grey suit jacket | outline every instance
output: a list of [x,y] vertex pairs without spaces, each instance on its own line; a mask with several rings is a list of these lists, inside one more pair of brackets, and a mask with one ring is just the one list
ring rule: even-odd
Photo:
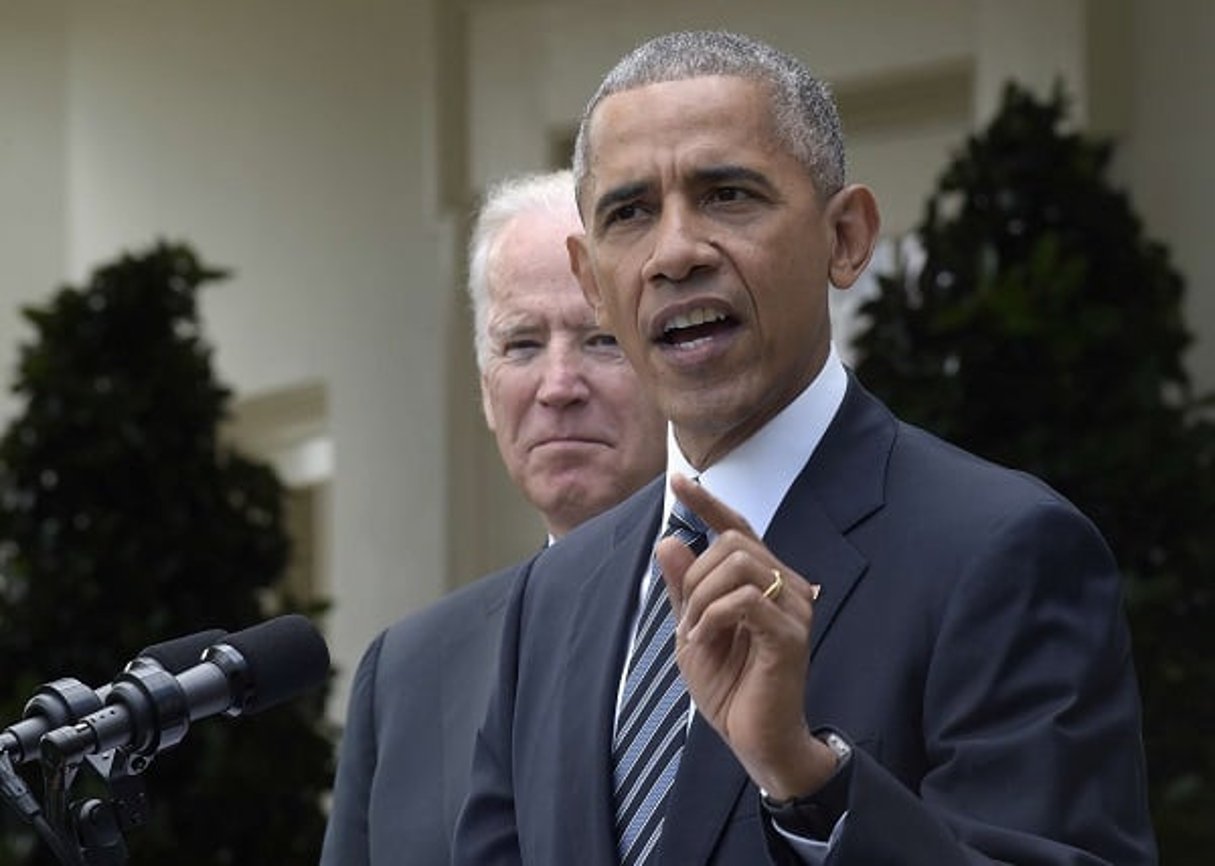
[[[956,864],[1151,864],[1157,858],[1148,816],[1137,696],[1117,566],[1095,527],[1062,497],[1034,478],[992,465],[900,422],[852,380],[840,411],[775,513],[764,539],[781,561],[823,588],[813,616],[805,709],[809,726],[831,725],[854,743],[843,830],[832,849],[829,864],[941,866]],[[610,758],[615,698],[639,573],[648,556],[661,513],[662,487],[658,483],[576,530],[536,559],[516,584],[506,618],[498,678],[478,740],[470,796],[457,827],[453,861],[461,866],[515,864],[615,865]],[[668,806],[658,861],[671,866],[745,866],[794,860],[763,816],[758,792],[718,735],[699,716],[694,719]]]
[[323,846],[321,866],[437,866],[449,863],[451,834],[467,790],[475,732],[483,716],[496,663],[506,601],[520,566],[514,566],[483,578],[390,627],[375,638],[366,651],[355,674],[339,756],[333,804]]

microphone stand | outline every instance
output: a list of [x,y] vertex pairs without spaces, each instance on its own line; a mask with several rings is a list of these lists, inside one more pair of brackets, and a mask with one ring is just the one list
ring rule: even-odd
[[[42,758],[47,801],[52,805],[49,816],[61,839],[67,839],[76,859],[60,861],[67,866],[124,866],[129,856],[123,833],[146,825],[148,818],[148,804],[145,785],[140,774],[150,765],[152,759],[117,748],[100,754],[82,755],[44,748]],[[83,764],[105,785],[109,799],[92,798],[69,802],[68,793]]]
[[69,846],[44,815],[42,809],[24,781],[16,771],[6,751],[0,749],[0,795],[26,823],[30,824],[63,866],[78,866],[80,855],[74,846]]
[[[72,866],[95,861],[82,859],[82,849],[71,841],[77,838],[70,820],[67,793],[81,761],[58,767],[52,775],[49,766],[44,763],[43,772],[48,808],[45,812],[15,769],[13,758],[19,763],[28,760],[38,745],[37,739],[44,730],[61,726],[101,708],[102,700],[99,694],[74,678],[62,678],[42,685],[25,707],[24,720],[5,729],[5,740],[0,740],[0,794],[26,823],[30,824],[60,862]],[[96,861],[109,866],[113,861]],[[105,780],[105,771],[99,771],[99,775]],[[13,749],[11,757],[4,747]]]

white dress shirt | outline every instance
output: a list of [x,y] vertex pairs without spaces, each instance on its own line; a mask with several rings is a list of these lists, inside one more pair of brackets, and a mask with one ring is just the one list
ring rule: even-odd
[[[820,373],[795,399],[758,431],[715,463],[699,472],[687,461],[674,437],[673,429],[668,424],[667,479],[677,473],[696,479],[703,487],[745,519],[757,535],[762,538],[784,497],[814,452],[842,403],[847,387],[847,373],[833,345]],[[787,839],[806,863],[815,866],[822,864],[843,823],[842,817],[834,829],[831,839],[825,843],[792,835],[777,825],[776,829]],[[639,579],[630,647],[630,652],[643,599],[653,577],[647,566]],[[673,495],[668,482],[664,492],[663,515],[654,544],[660,539],[672,507]],[[617,713],[624,687],[625,673],[622,669],[617,696]],[[689,716],[689,726],[695,715],[694,703]]]

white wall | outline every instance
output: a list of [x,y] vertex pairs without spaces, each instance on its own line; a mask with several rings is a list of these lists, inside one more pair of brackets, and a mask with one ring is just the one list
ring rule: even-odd
[[[608,4],[587,0],[493,0],[471,3],[468,14],[470,183],[477,191],[504,174],[550,167],[555,143],[570,132],[602,76],[622,54],[647,37],[672,29],[734,28],[768,40],[806,60],[821,76],[843,86],[880,87],[907,71],[956,65],[972,55],[975,25],[975,0],[868,0],[844,4],[827,0],[713,0],[621,0]],[[882,202],[885,225],[892,231],[905,231],[918,215],[948,146],[964,135],[968,117],[931,118],[891,140],[889,129],[873,131],[851,140],[851,174],[874,185]],[[506,563],[534,551],[539,527],[494,457],[479,462],[484,490],[475,506],[495,514],[494,523],[477,541],[488,552],[482,561]],[[839,295],[841,312],[851,308],[859,294]]]
[[[1127,182],[1151,236],[1166,241],[1188,281],[1190,324],[1200,339],[1189,360],[1200,386],[1215,389],[1215,259],[1204,239],[1209,203],[1215,199],[1215,52],[1215,4],[1202,0],[941,0],[908,3],[897,0],[753,0],[747,3],[686,0],[623,0],[607,5],[581,0],[516,1],[474,2],[470,15],[472,180],[477,188],[502,173],[540,167],[548,162],[553,139],[571,126],[602,75],[622,53],[647,36],[673,29],[727,27],[763,37],[805,59],[817,73],[843,89],[893,82],[926,69],[969,63],[973,69],[972,127],[979,126],[995,111],[1005,81],[1012,77],[1043,94],[1061,80],[1071,96],[1073,125],[1114,135],[1122,144],[1118,173]],[[923,199],[964,131],[951,123],[916,123],[894,135],[865,133],[850,140],[854,177],[874,183],[890,230],[903,232],[918,218]]]
[[[1087,121],[1088,94],[1087,63],[1088,11],[1085,0],[1018,0],[1014,4],[1002,0],[975,0],[976,24],[973,49],[978,63],[975,100],[976,125],[987,123],[998,109],[1004,85],[1010,77],[1041,95],[1049,94],[1056,82],[1063,82],[1072,100],[1072,118],[1079,128]],[[1103,0],[1108,8],[1121,5],[1119,0]]]
[[972,47],[974,22],[973,0],[922,0],[913,4],[892,0],[840,3],[823,0],[752,0],[748,3],[695,0],[622,0],[609,4],[552,1],[545,3],[492,2],[473,5],[470,16],[472,181],[478,189],[500,174],[545,166],[551,136],[575,123],[602,76],[622,54],[647,37],[672,29],[731,28],[764,38],[806,60],[818,74],[835,83],[878,76],[906,67],[917,67],[966,56]]
[[1212,206],[1215,201],[1215,23],[1215,4],[1202,0],[1135,0],[1131,62],[1132,108],[1128,133],[1116,163],[1125,178],[1149,236],[1168,245],[1173,263],[1186,279],[1188,324],[1200,337],[1190,354],[1189,365],[1200,388],[1215,389],[1215,245],[1211,244]]
[[[1215,198],[1212,180],[1215,118],[1211,111],[1215,4],[1200,0],[945,0],[854,0],[845,4],[828,0],[619,0],[609,5],[588,0],[473,0],[468,9],[470,183],[477,190],[502,174],[550,166],[556,143],[568,135],[601,77],[625,51],[649,36],[669,30],[725,27],[762,37],[802,58],[840,91],[849,143],[850,176],[873,186],[881,203],[884,232],[908,232],[921,217],[925,199],[968,131],[983,124],[998,106],[1005,82],[1012,77],[1044,96],[1059,81],[1070,95],[1072,125],[1125,139],[1127,157],[1119,162],[1153,236],[1165,239],[1190,281],[1190,322],[1200,339],[1191,361],[1199,383],[1215,388],[1215,257],[1202,246],[1206,204]],[[477,507],[499,515],[496,533],[483,533],[484,561],[505,562],[529,552],[536,526],[493,458],[482,455],[477,469],[487,480]],[[831,297],[841,343],[846,344],[864,287]],[[877,122],[849,126],[849,100],[891,109]],[[957,88],[968,91],[968,102],[955,111]]]
[[[79,279],[97,262],[163,235],[192,242],[209,262],[234,268],[235,279],[204,291],[203,312],[221,376],[247,398],[317,382],[324,387],[333,449],[331,647],[347,673],[376,629],[435,598],[466,572],[447,548],[464,511],[482,513],[489,522],[469,561],[503,564],[537,544],[538,524],[510,486],[483,434],[454,289],[460,253],[455,220],[438,206],[438,177],[470,188],[445,190],[449,202],[462,201],[499,174],[548,165],[552,140],[568,131],[607,66],[643,37],[675,27],[733,27],[764,37],[804,58],[846,92],[878,92],[926,70],[971,64],[975,123],[1006,74],[1043,84],[1059,73],[1080,89],[1084,107],[1103,105],[1124,145],[1118,162],[1152,235],[1168,243],[1189,281],[1191,324],[1204,338],[1193,354],[1200,381],[1215,387],[1215,260],[1203,236],[1214,191],[1215,116],[1211,113],[1215,5],[1199,0],[1037,0],[1014,4],[991,0],[768,0],[468,1],[463,17],[435,0],[112,0],[63,4],[44,0],[0,0],[0,378],[7,379],[17,340],[30,334],[15,312],[19,303],[46,297],[64,278]],[[861,131],[854,138],[854,175],[878,184],[892,229],[909,225],[959,129],[940,119],[919,126]],[[460,118],[465,97],[450,67],[468,56],[467,154],[450,139],[438,146],[436,117]],[[1133,10],[1123,42],[1103,43],[1106,76],[1093,73],[1093,33]],[[467,46],[437,39],[436,8],[466,26]],[[458,437],[466,427],[482,435],[474,457]]]
[[[374,631],[445,590],[445,325],[450,309],[450,239],[436,210],[433,22],[429,0],[182,2],[131,1],[73,4],[59,29],[39,15],[14,36],[31,89],[23,89],[22,125],[37,119],[46,155],[30,154],[12,171],[27,183],[2,212],[5,226],[17,225],[32,206],[39,218],[17,242],[29,249],[25,271],[33,294],[46,294],[65,275],[79,281],[93,266],[125,249],[144,248],[158,237],[189,241],[209,263],[233,268],[234,278],[204,290],[202,308],[219,375],[244,397],[319,381],[327,396],[336,479],[333,485],[330,645],[347,676]],[[4,310],[13,309],[6,286]]]
[[[6,383],[17,358],[17,343],[31,339],[32,331],[17,313],[18,305],[39,299],[65,277],[66,165],[64,124],[66,60],[63,18],[59,5],[38,0],[0,0],[0,313],[0,383]],[[0,394],[0,419],[9,416],[15,407],[5,387]]]

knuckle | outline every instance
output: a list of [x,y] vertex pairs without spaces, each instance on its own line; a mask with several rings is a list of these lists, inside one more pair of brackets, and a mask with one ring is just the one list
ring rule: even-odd
[[750,558],[746,551],[741,549],[733,549],[728,555],[726,559],[727,563],[732,567],[739,567],[743,566],[748,562]]
[[718,542],[724,546],[731,547],[737,547],[741,536],[737,529],[733,528],[727,528],[718,535]]

